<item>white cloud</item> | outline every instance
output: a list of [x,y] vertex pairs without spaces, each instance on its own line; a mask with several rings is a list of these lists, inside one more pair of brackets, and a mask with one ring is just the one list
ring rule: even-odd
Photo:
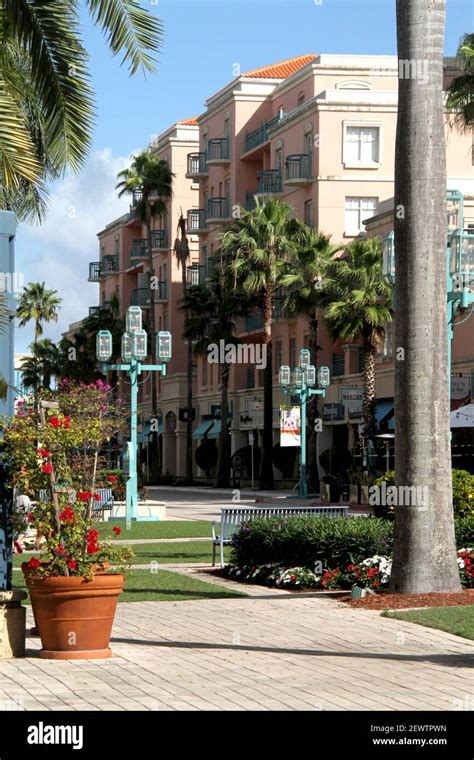
[[[130,163],[130,157],[114,156],[109,148],[93,152],[79,175],[67,177],[53,186],[50,195],[49,215],[41,226],[21,225],[16,240],[16,270],[23,273],[25,285],[29,282],[44,281],[47,287],[58,291],[63,300],[58,323],[46,324],[44,332],[46,336],[58,341],[71,322],[77,321],[87,315],[89,307],[98,303],[98,285],[87,282],[89,262],[98,260],[99,256],[97,234],[103,227],[128,210],[129,202],[127,198],[118,199],[115,188],[118,172]],[[33,340],[33,326],[16,330],[16,351],[24,348]]]

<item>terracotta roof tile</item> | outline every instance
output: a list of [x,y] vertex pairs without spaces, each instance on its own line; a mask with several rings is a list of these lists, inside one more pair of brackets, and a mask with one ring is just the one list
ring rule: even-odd
[[198,126],[197,117],[192,117],[192,118],[181,120],[177,122],[177,124],[181,125]]
[[314,54],[308,54],[289,59],[252,70],[241,75],[246,78],[268,78],[285,79],[292,75],[318,57]]

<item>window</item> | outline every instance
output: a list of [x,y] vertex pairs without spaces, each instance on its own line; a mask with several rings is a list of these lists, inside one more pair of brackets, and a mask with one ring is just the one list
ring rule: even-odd
[[207,358],[203,360],[202,365],[202,384],[203,386],[207,386],[208,380],[208,365]]
[[345,197],[345,236],[351,236],[358,235],[364,228],[363,221],[374,216],[377,206],[378,198]]
[[380,161],[380,127],[376,126],[368,126],[352,125],[344,124],[344,138],[343,161],[345,165],[352,166],[362,165],[363,166],[379,165]]
[[392,356],[393,352],[393,321],[386,326],[385,331],[385,337],[383,346],[382,350],[382,354],[384,357],[388,357]]
[[289,356],[290,368],[292,369],[297,366],[296,365],[296,339],[294,338],[290,338],[289,343]]
[[163,317],[163,329],[164,331],[168,330],[168,313],[166,312],[164,312]]
[[283,155],[282,148],[280,147],[276,149],[275,154],[275,169],[282,171],[283,163]]
[[304,93],[300,93],[298,96],[297,101],[297,106],[301,106],[304,103],[305,99],[305,95]]
[[250,366],[247,370],[246,384],[246,388],[250,389],[251,388],[255,388],[255,368]]
[[120,240],[118,236],[115,237],[114,246],[114,252],[117,257],[119,254],[119,244]]
[[274,373],[277,374],[279,373],[279,370],[282,364],[282,341],[278,340],[275,344],[275,354]]
[[333,354],[332,359],[332,373],[333,377],[340,376],[344,375],[344,352],[339,354]]
[[308,227],[312,227],[313,225],[312,214],[312,200],[309,200],[304,203],[304,222]]
[[282,119],[284,115],[284,109],[283,105],[281,105],[278,110],[278,115],[279,119]]
[[229,202],[230,204],[230,178],[227,178],[225,182],[225,196]]

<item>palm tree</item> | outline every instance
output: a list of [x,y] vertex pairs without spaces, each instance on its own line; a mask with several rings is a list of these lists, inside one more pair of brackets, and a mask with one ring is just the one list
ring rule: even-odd
[[[171,171],[167,162],[159,159],[148,150],[144,150],[134,157],[130,167],[119,172],[118,176],[120,180],[116,187],[119,191],[119,198],[128,193],[134,200],[135,217],[146,226],[147,241],[148,268],[150,280],[150,330],[152,337],[152,363],[156,365],[156,345],[154,337],[156,332],[155,303],[155,290],[153,286],[154,270],[152,235],[152,220],[166,215],[166,200],[172,197],[172,182],[175,176]],[[158,411],[157,384],[156,373],[151,372],[152,392],[152,416],[156,418]],[[153,448],[156,452],[157,434],[153,435]]]
[[233,228],[223,234],[221,240],[222,252],[230,258],[230,267],[245,293],[254,297],[263,311],[263,340],[267,353],[267,360],[264,372],[264,404],[263,453],[260,477],[260,489],[273,489],[274,485],[272,456],[273,444],[273,390],[272,345],[272,307],[274,294],[281,287],[282,279],[288,268],[287,258],[294,247],[293,237],[298,225],[297,221],[288,219],[292,210],[289,205],[277,199],[271,199],[262,203],[255,197],[255,208],[251,211],[243,211],[240,219],[236,220]]
[[[22,218],[41,217],[45,209],[45,182],[59,176],[68,165],[76,172],[83,163],[90,146],[94,117],[93,93],[89,82],[88,56],[81,39],[80,26],[81,3],[74,0],[1,0],[0,12],[0,206],[14,211]],[[161,23],[133,0],[84,0],[83,4],[88,11],[94,24],[103,32],[113,56],[122,53],[132,75],[138,70],[154,71],[154,60],[151,53],[159,49],[162,32]]]
[[[193,381],[193,347],[191,337],[187,337],[187,398],[186,405],[187,409],[186,426],[186,455],[185,460],[186,482],[193,483],[192,439]],[[178,265],[181,269],[182,277],[182,288],[183,298],[185,297],[187,288],[186,267],[190,257],[190,252],[189,243],[186,232],[186,222],[181,209],[177,230],[177,235],[174,244],[174,250]],[[188,317],[188,313],[185,308],[185,322]]]
[[448,93],[447,108],[455,113],[455,122],[462,129],[471,129],[474,125],[474,33],[470,33],[463,36],[457,51],[457,59],[459,67],[463,73],[452,81],[448,89]]
[[334,340],[341,339],[352,342],[361,341],[364,355],[363,374],[364,389],[363,404],[363,413],[365,422],[364,437],[371,437],[375,432],[375,412],[376,400],[375,377],[375,359],[384,342],[386,326],[391,322],[391,289],[384,279],[382,261],[382,247],[378,237],[362,240],[354,239],[345,250],[345,255],[327,265],[321,297],[324,308],[324,319]]
[[51,377],[58,377],[60,369],[60,352],[57,346],[50,339],[47,338],[37,341],[30,346],[31,356],[23,358],[21,366],[23,385],[27,388],[32,388],[36,397],[39,387],[49,389],[51,385]]
[[[4,294],[0,293],[0,333],[7,331],[9,320],[9,314]],[[5,401],[7,397],[8,389],[8,385],[4,377],[0,373],[0,400]]]
[[[322,277],[328,265],[341,247],[330,243],[330,236],[317,232],[302,224],[297,237],[297,245],[291,259],[289,272],[282,279],[282,285],[289,289],[283,304],[286,311],[289,315],[303,315],[307,318],[309,330],[309,348],[314,366],[318,367],[318,352],[320,348],[318,344],[319,316],[318,310],[321,304],[321,289]],[[309,433],[308,458],[308,476],[310,492],[316,493],[319,489],[319,479],[317,461],[317,433],[315,429],[315,422],[318,416],[317,395],[308,403]]]
[[44,282],[42,283],[30,283],[24,288],[21,294],[17,308],[17,316],[19,320],[19,326],[22,327],[32,320],[35,324],[34,341],[36,343],[38,339],[43,333],[43,324],[46,322],[58,322],[58,309],[62,301],[56,290],[47,290]]
[[422,506],[398,507],[395,511],[394,551],[391,584],[394,591],[404,593],[452,592],[460,590],[459,572],[456,561],[452,493],[448,384],[446,299],[446,161],[443,96],[443,50],[445,26],[445,0],[428,3],[423,0],[397,0],[397,30],[399,63],[423,62],[425,66],[424,78],[400,76],[395,161],[395,217],[394,221],[396,278],[395,342],[397,354],[395,363],[396,487],[415,487],[426,495]]
[[[186,289],[181,305],[186,314],[184,336],[190,343],[194,342],[194,349],[197,354],[207,357],[210,344],[220,345],[220,341],[224,339],[225,345],[237,344],[237,340],[234,336],[235,327],[234,318],[245,313],[245,296],[234,288],[230,278],[217,274],[205,285],[190,286]],[[228,424],[228,413],[229,409],[228,392],[231,364],[224,362],[219,364],[221,389],[221,427],[219,439],[219,448],[216,487],[230,487],[230,458]]]

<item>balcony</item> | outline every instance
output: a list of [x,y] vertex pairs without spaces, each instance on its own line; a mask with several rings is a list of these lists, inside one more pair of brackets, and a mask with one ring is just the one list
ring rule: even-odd
[[285,184],[292,186],[302,186],[312,182],[311,154],[294,154],[288,156],[286,160],[286,175]]
[[130,261],[132,266],[137,263],[144,259],[148,258],[148,247],[146,239],[137,239],[132,241],[132,248],[130,256]]
[[167,281],[157,281],[153,287],[155,298],[154,297],[155,302],[163,301],[167,301]]
[[152,243],[152,249],[164,250],[168,250],[169,247],[167,230],[163,229],[155,230],[151,231]]
[[89,317],[97,315],[101,312],[109,311],[111,305],[109,301],[107,301],[100,304],[102,305],[89,307]]
[[102,258],[101,263],[101,276],[105,276],[119,272],[118,256],[114,255],[107,255]]
[[187,211],[187,232],[192,234],[196,234],[203,233],[207,232],[206,211],[205,209],[192,209]]
[[208,198],[208,202],[206,218],[206,223],[219,223],[231,221],[229,210],[229,203],[228,198],[224,197]]
[[230,163],[229,144],[229,138],[214,138],[208,140],[207,149],[207,165],[224,165]]
[[149,288],[139,288],[133,290],[131,294],[130,303],[131,306],[139,306],[143,308],[150,308],[150,292]]
[[257,194],[276,194],[282,192],[282,180],[281,171],[278,169],[273,169],[269,170],[264,170],[257,173],[257,179],[258,183],[257,190]]
[[198,153],[191,153],[187,155],[187,171],[185,176],[189,179],[197,179],[209,176],[208,175],[207,162],[207,154],[203,151]]
[[245,324],[244,331],[249,332],[257,330],[262,330],[264,325],[263,318],[263,314],[260,308],[254,312],[245,317]]
[[214,255],[212,256],[208,256],[206,263],[206,279],[210,279],[215,275],[216,267],[221,260],[220,255]]
[[89,271],[88,282],[94,283],[95,282],[99,282],[101,277],[101,262],[90,262],[89,265]]
[[257,129],[247,133],[245,139],[245,153],[249,152],[262,145],[270,139],[270,131],[275,128],[283,117],[283,113],[264,123]]
[[206,279],[205,275],[206,269],[205,265],[197,264],[193,264],[186,268],[186,278],[187,284],[191,286],[204,284]]

